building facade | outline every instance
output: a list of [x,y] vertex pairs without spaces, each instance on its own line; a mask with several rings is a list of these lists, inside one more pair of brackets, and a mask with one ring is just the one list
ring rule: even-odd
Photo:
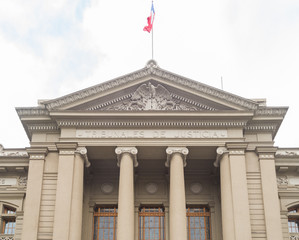
[[246,99],[169,72],[158,67],[152,59],[143,69],[98,85],[52,100],[40,101],[38,107],[20,108],[16,109],[30,141],[30,147],[23,149],[6,149],[0,145],[0,172],[1,240],[159,240],[298,240],[299,204],[299,148],[279,148],[274,145],[274,138],[287,111],[287,107],[268,107],[264,99]]

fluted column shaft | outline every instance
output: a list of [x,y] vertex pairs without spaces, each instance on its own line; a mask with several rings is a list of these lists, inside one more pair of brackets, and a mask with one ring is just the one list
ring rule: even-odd
[[115,149],[118,159],[118,164],[120,168],[119,184],[118,207],[117,237],[118,240],[134,240],[134,166],[136,167],[138,164],[136,159],[137,149],[134,147],[118,147]]
[[185,192],[184,171],[184,167],[186,164],[186,156],[188,153],[188,148],[173,148],[169,147],[166,151],[168,156],[167,155],[167,159],[166,166],[170,166],[170,187],[169,210],[169,235],[171,240],[187,240],[186,215],[186,207]]

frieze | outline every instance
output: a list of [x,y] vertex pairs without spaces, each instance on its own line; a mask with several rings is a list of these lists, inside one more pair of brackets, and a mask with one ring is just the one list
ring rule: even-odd
[[275,155],[277,157],[299,157],[299,150],[278,150]]
[[149,139],[154,138],[173,138],[182,139],[203,138],[207,139],[222,138],[227,138],[228,134],[227,130],[166,130],[147,130],[149,129],[143,130],[104,130],[106,129],[98,130],[100,129],[94,130],[86,130],[76,129],[76,138],[99,138],[103,139],[120,138],[130,139],[131,138]]
[[3,144],[2,146],[0,143],[0,157],[28,157],[28,153],[25,151],[12,151],[4,150]]
[[227,93],[223,91],[183,77],[174,74],[158,68],[156,64],[150,63],[144,68],[140,70],[135,72],[113,80],[80,91],[57,99],[43,102],[47,109],[52,109],[57,108],[64,105],[72,103],[76,101],[93,95],[102,92],[106,91],[114,87],[123,85],[131,81],[152,75],[171,81],[175,82],[179,84],[199,91],[204,93],[208,95],[214,96],[229,102],[254,110],[258,109],[258,103]]

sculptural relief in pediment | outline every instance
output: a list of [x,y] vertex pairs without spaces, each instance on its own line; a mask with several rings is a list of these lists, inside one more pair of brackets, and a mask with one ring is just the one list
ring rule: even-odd
[[[133,111],[145,111],[152,110],[156,111],[163,110],[172,110],[190,111],[211,110],[215,110],[214,108],[201,104],[195,102],[176,95],[169,92],[166,87],[158,83],[155,85],[150,82],[142,84],[131,94],[127,98],[117,102],[113,104],[109,104],[103,107],[97,108],[99,110],[111,110],[122,111],[126,110]],[[94,108],[89,108],[89,110],[96,109]]]

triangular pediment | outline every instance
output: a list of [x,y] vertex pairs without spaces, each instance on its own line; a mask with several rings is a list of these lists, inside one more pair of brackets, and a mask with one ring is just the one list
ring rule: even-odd
[[52,100],[41,102],[49,110],[68,110],[101,111],[210,111],[233,110],[256,110],[258,107],[258,103],[232,94],[169,72],[158,67],[155,61],[151,60],[143,69],[98,85]]

